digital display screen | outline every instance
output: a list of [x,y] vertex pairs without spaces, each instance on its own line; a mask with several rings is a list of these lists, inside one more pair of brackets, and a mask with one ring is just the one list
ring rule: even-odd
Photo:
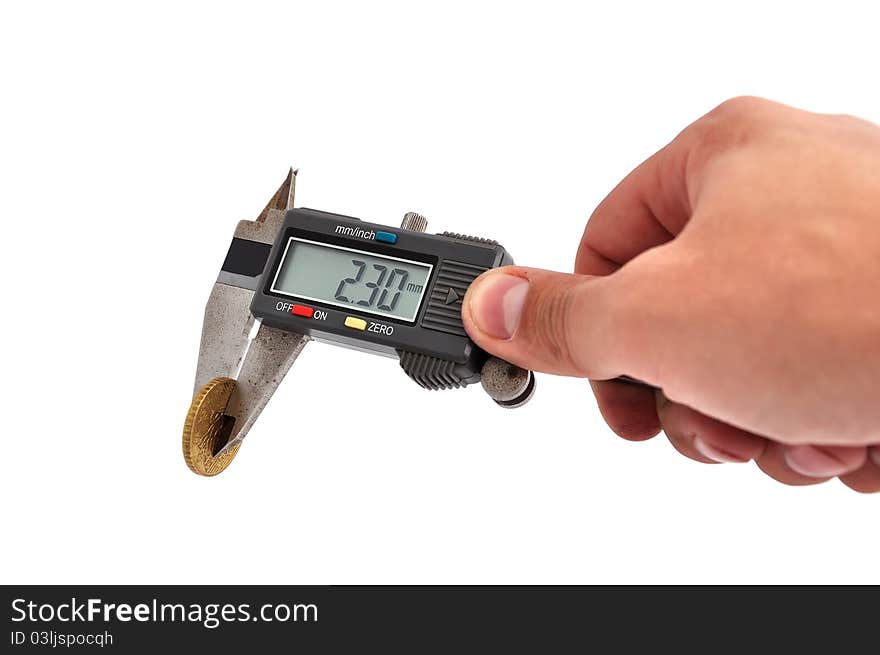
[[290,237],[270,291],[348,308],[361,312],[394,318],[410,322],[414,321],[424,295],[432,268],[430,264],[370,253],[344,247]]

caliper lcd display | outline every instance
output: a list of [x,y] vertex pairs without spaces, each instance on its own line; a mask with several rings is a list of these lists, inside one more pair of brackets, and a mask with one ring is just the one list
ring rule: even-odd
[[414,321],[425,293],[432,268],[430,264],[397,258],[294,237],[290,236],[270,290],[277,293],[348,308],[354,311],[379,315],[410,322]]

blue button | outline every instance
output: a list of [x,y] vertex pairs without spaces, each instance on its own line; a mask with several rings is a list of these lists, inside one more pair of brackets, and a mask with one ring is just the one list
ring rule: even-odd
[[381,231],[377,231],[375,234],[375,240],[378,241],[394,244],[397,241],[398,235],[393,233]]

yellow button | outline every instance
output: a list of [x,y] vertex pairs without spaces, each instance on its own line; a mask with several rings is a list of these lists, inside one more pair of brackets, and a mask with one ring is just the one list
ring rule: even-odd
[[367,322],[362,319],[349,316],[350,317],[346,317],[344,324],[347,327],[359,330],[365,330],[367,326]]

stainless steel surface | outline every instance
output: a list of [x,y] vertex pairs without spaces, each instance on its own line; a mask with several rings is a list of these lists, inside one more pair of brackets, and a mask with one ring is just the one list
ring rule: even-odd
[[193,396],[211,379],[221,377],[234,377],[248,342],[248,336],[254,320],[250,312],[250,306],[254,291],[220,283],[215,283],[210,294],[205,310],[195,383]]
[[[232,459],[220,456],[233,451],[246,435],[309,339],[304,335],[282,331],[256,324],[250,310],[255,281],[221,273],[213,287],[206,306],[194,390],[194,403],[204,386],[216,378],[232,378],[236,383],[222,414],[234,420],[229,441],[216,458],[226,462],[217,473]],[[296,172],[292,168],[284,181],[255,221],[240,221],[236,228],[234,237],[270,244],[274,243],[287,209],[293,208]]]
[[243,440],[306,344],[310,340],[307,336],[260,325],[257,334],[246,351],[240,371],[236,377],[236,385],[224,414],[235,418],[229,442],[219,451],[218,456],[226,453]]
[[291,167],[285,179],[270,199],[267,204],[254,222],[259,223],[263,223],[267,221],[268,213],[272,210],[280,210],[284,211],[293,208],[295,190],[296,178],[298,171]]

